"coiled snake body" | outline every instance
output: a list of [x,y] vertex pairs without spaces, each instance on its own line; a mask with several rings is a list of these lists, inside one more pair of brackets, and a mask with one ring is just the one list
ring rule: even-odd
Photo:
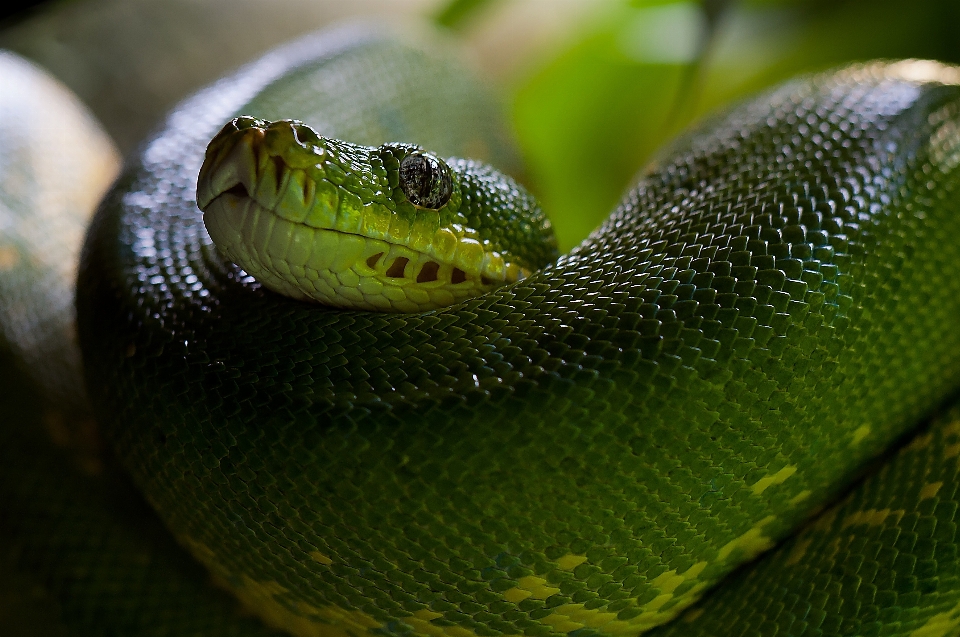
[[[955,69],[919,62],[865,65],[791,82],[734,109],[681,140],[642,176],[607,222],[574,251],[526,279],[441,310],[402,315],[333,310],[278,297],[219,256],[202,227],[194,190],[205,143],[232,116],[321,118],[320,129],[353,101],[312,106],[305,98],[334,59],[350,70],[376,68],[370,95],[403,113],[423,110],[423,99],[405,105],[382,95],[404,63],[396,50],[370,58],[373,39],[340,36],[317,50],[303,44],[266,59],[183,104],[122,176],[98,212],[84,250],[78,289],[78,315],[89,389],[101,425],[136,483],[173,533],[215,576],[269,623],[297,634],[634,635],[669,621],[743,563],[775,545],[841,492],[868,464],[947,398],[960,379],[960,77]],[[948,414],[813,526],[661,632],[673,634],[948,635],[960,625],[956,545],[958,419]],[[429,117],[412,141],[447,155],[484,147],[495,165],[511,156],[475,123],[451,142]],[[379,130],[330,132],[374,143]]]

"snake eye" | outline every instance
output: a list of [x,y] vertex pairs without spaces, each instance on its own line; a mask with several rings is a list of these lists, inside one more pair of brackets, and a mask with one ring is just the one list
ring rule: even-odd
[[399,170],[400,184],[407,198],[413,205],[423,208],[438,209],[444,206],[450,199],[452,192],[452,180],[449,167],[441,160],[429,154],[416,152],[405,156],[401,162]]

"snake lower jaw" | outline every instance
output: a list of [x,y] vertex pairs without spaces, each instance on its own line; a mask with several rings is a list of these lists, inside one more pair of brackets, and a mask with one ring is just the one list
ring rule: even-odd
[[[336,308],[390,312],[421,312],[441,308],[490,291],[508,281],[496,281],[479,272],[469,272],[452,265],[440,263],[431,256],[394,243],[335,230],[313,228],[284,219],[234,187],[223,192],[207,203],[204,222],[209,234],[224,255],[269,289],[297,300],[313,301]],[[514,281],[526,274],[518,271]]]

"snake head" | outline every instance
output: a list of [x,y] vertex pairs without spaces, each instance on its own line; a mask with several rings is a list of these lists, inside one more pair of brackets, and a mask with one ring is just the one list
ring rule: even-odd
[[209,234],[222,253],[270,289],[291,297],[343,308],[389,311],[423,311],[449,305],[521,279],[557,258],[557,246],[551,227],[534,198],[512,179],[481,163],[459,159],[444,160],[414,144],[390,143],[371,148],[324,137],[302,122],[291,120],[269,122],[242,115],[226,124],[210,143],[198,178],[197,199]]

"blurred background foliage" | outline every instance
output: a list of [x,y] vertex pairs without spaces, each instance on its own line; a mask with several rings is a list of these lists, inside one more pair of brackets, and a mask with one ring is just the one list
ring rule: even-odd
[[126,153],[181,97],[279,42],[346,17],[375,16],[389,20],[427,18],[453,31],[472,53],[481,73],[504,93],[527,166],[525,178],[555,223],[563,250],[572,247],[602,221],[656,149],[706,113],[798,73],[826,68],[857,59],[920,57],[960,63],[960,2],[954,0],[142,0],[32,0],[9,5],[0,16],[0,46],[25,55],[51,71],[85,100]]
[[528,162],[532,184],[555,221],[563,249],[572,247],[605,217],[652,153],[697,117],[798,73],[826,68],[848,61],[881,58],[924,57],[960,63],[960,2],[953,0],[713,0],[667,2],[652,0],[633,0],[602,7],[558,53],[512,86],[514,122]]

